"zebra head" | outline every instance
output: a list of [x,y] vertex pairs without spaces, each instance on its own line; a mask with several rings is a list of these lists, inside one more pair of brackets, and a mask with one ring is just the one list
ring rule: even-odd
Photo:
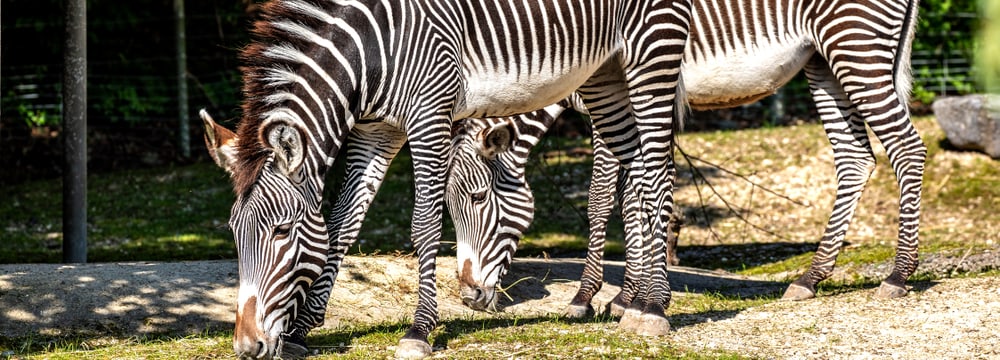
[[497,288],[508,269],[519,240],[533,219],[534,199],[525,177],[525,168],[530,149],[537,143],[544,132],[565,108],[560,105],[554,105],[542,110],[514,117],[489,119],[467,119],[457,122],[453,131],[453,141],[446,195],[446,202],[456,230],[457,242],[458,277],[460,285],[460,295],[464,303],[473,309],[495,311],[497,301]]
[[[303,307],[309,287],[321,274],[329,245],[325,224],[319,209],[321,185],[305,176],[303,133],[289,122],[278,120],[263,123],[259,130],[261,146],[255,159],[239,152],[249,150],[237,135],[214,122],[203,109],[201,114],[206,126],[205,140],[210,154],[215,162],[232,176],[237,197],[229,222],[237,247],[240,283],[235,323],[234,350],[242,358],[271,358],[280,356],[282,337],[288,331],[299,309]],[[256,171],[256,176],[247,177],[247,171]]]

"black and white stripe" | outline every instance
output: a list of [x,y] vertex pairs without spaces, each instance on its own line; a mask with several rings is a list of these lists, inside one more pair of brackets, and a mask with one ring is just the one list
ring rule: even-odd
[[[634,118],[603,112],[594,125],[600,130],[631,129],[608,145],[635,182],[648,228],[643,230],[655,254],[663,245],[663,228],[672,207],[672,135],[671,126],[689,7],[688,1],[591,1],[569,0],[536,3],[499,1],[327,1],[289,0],[264,3],[262,20],[255,25],[256,40],[244,50],[244,117],[236,134],[235,161],[231,169],[237,199],[230,222],[240,249],[241,294],[234,348],[241,357],[269,358],[281,354],[282,345],[302,345],[305,333],[319,323],[345,249],[357,236],[357,226],[380,182],[385,164],[408,140],[414,163],[416,195],[411,233],[419,264],[419,300],[413,324],[397,348],[398,357],[427,356],[431,349],[426,338],[438,321],[434,261],[439,245],[453,118],[509,116],[542,108],[580,88],[586,101],[599,98],[601,89],[628,90],[614,96],[635,105]],[[326,227],[320,220],[324,175],[349,136],[358,143],[357,161],[366,165],[351,171],[359,179],[342,194]],[[648,332],[663,333],[669,328],[661,306],[670,299],[665,266],[654,266],[644,289],[650,299]]]
[[[691,34],[684,55],[683,76],[688,104],[697,109],[729,107],[758,100],[772,93],[804,67],[826,132],[833,147],[838,189],[829,222],[809,271],[790,286],[784,297],[797,300],[815,296],[815,285],[830,275],[849,223],[875,162],[866,130],[866,123],[885,145],[900,186],[900,234],[895,269],[876,294],[887,297],[904,296],[904,281],[915,269],[921,181],[925,147],[910,122],[905,100],[910,88],[909,53],[916,13],[916,0],[902,0],[880,4],[859,3],[843,0],[811,1],[789,0],[696,0],[692,12]],[[634,238],[642,236],[640,218],[630,218],[639,205],[637,190],[628,186],[634,179],[616,177],[619,165],[604,143],[630,142],[635,136],[626,119],[633,103],[619,96],[625,89],[612,89],[618,83],[610,79],[595,90],[581,88],[591,112],[600,115],[594,122],[614,116],[618,127],[607,126],[594,132],[595,159],[588,209],[591,226],[590,245],[580,290],[566,313],[580,317],[590,309],[590,300],[600,287],[604,229],[617,187],[626,218],[629,269],[624,290],[612,304],[619,313],[621,305],[629,305],[636,289],[629,278],[643,274],[650,260],[642,257],[653,251]],[[528,204],[513,204],[524,196],[510,198],[505,208],[528,209]],[[498,214],[531,219],[533,211]],[[537,133],[537,122],[514,125]],[[492,222],[495,218],[486,216],[465,222]],[[473,268],[473,272],[496,273],[503,270]],[[452,164],[453,168],[483,169],[465,164]],[[478,255],[510,258],[511,254],[495,253]],[[456,178],[451,181],[478,177],[472,173]],[[455,157],[460,161],[478,161],[473,157]],[[459,242],[477,242],[482,240],[459,238]],[[455,192],[448,196],[469,196]],[[523,169],[508,170],[523,174]]]

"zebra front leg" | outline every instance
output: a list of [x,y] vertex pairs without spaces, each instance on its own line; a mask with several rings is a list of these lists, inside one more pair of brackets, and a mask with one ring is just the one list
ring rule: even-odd
[[447,170],[447,156],[451,145],[450,130],[450,119],[446,116],[439,116],[428,120],[421,128],[411,130],[419,133],[410,135],[410,147],[414,165],[415,199],[411,236],[418,259],[419,284],[418,301],[413,324],[400,341],[395,353],[396,358],[422,358],[431,354],[432,348],[428,341],[429,334],[436,326],[438,319],[436,295],[436,256],[439,250],[442,228],[443,207]]
[[832,146],[837,183],[836,197],[827,226],[809,270],[790,285],[782,297],[786,300],[800,300],[815,297],[817,283],[831,276],[848,228],[866,184],[875,168],[876,163],[864,123],[857,111],[824,59],[820,55],[815,55],[804,68],[817,109],[825,131]]
[[626,166],[629,170],[629,181],[638,186],[644,218],[643,233],[651,236],[647,238],[649,263],[648,284],[642,293],[643,310],[635,333],[648,336],[666,335],[671,330],[665,312],[672,297],[667,272],[667,234],[674,206],[673,188],[676,171],[673,154],[675,116],[683,116],[683,111],[678,111],[678,95],[683,93],[680,77],[681,60],[688,35],[691,5],[689,1],[665,1],[642,9],[645,21],[635,25],[634,37],[628,39],[622,56],[630,103],[638,134],[638,148],[631,151],[640,155]]
[[389,165],[406,141],[405,134],[383,123],[357,124],[346,141],[346,178],[331,212],[327,225],[331,243],[326,264],[320,277],[312,284],[303,310],[299,314],[294,321],[290,331],[283,338],[282,355],[286,357],[305,356],[308,352],[305,337],[310,330],[323,324],[329,297],[341,264],[350,246],[356,241],[366,214],[388,170]]
[[[640,280],[648,270],[643,245],[641,210],[639,206],[640,202],[633,186],[628,182],[626,174],[622,174],[619,178],[619,196],[625,228],[626,250],[626,265],[622,289],[608,305],[607,311],[611,316],[622,317],[625,312],[639,292]],[[679,260],[676,254],[676,249],[683,218],[676,207],[670,221],[666,244],[668,265],[674,266],[679,264]],[[641,313],[641,305],[632,315],[636,316]]]
[[587,211],[589,223],[589,241],[585,264],[581,277],[580,288],[566,309],[565,315],[572,318],[580,318],[593,313],[591,302],[593,297],[602,287],[603,279],[603,260],[606,237],[607,223],[614,206],[614,195],[618,174],[618,165],[610,151],[604,143],[598,131],[593,131],[592,141],[594,150],[594,155],[591,181],[588,193],[588,206]]
[[[622,315],[641,289],[644,249],[642,247],[643,241],[641,207],[636,188],[628,182],[628,172],[623,170],[618,158],[631,156],[637,137],[628,97],[628,91],[621,66],[616,60],[606,64],[577,91],[590,113],[595,134],[594,143],[594,178],[591,183],[605,184],[607,197],[600,201],[609,207],[608,214],[596,213],[605,217],[610,215],[610,207],[613,207],[611,192],[616,187],[624,218],[626,235],[626,274],[622,290],[608,306],[606,310],[613,316],[623,316],[622,325],[630,322]],[[600,236],[601,246],[604,240],[604,231],[596,232],[591,228],[591,248],[594,248],[595,236]],[[585,273],[581,283],[581,293],[585,291],[585,283],[588,279]],[[588,255],[588,267],[595,266],[590,264],[591,251]],[[590,197],[595,196],[595,190],[591,188]],[[593,215],[588,213],[593,224]],[[602,128],[607,130],[602,136]],[[587,206],[594,206],[592,202]]]
[[[644,266],[649,265],[644,255],[641,212],[640,203],[636,190],[628,181],[627,173],[622,172],[618,178],[618,197],[621,209],[625,231],[625,240],[626,262],[623,283],[621,290],[609,304],[607,311],[611,316],[624,317],[626,312],[640,291],[641,281],[648,269]],[[642,314],[640,306],[632,315]]]

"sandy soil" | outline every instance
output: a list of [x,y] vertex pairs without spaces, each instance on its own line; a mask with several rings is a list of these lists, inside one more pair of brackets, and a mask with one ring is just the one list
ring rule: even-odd
[[[770,358],[1000,358],[1000,277],[981,277],[915,283],[907,298],[892,300],[872,300],[873,289],[858,290],[801,302],[777,302],[737,312],[710,312],[691,315],[671,315],[671,342],[695,348],[720,349]],[[229,329],[232,325],[236,286],[236,266],[234,261],[65,265],[0,265],[0,336],[145,333],[164,332],[196,333],[208,328]],[[416,263],[411,257],[350,257],[335,288],[325,326],[410,319],[416,300]],[[526,278],[508,291],[513,300],[504,300],[505,313],[527,315],[559,313],[577,289],[582,262],[574,260],[523,259],[516,261],[507,280]],[[675,296],[689,296],[707,292],[738,296],[752,296],[783,291],[785,284],[714,271],[674,267],[670,278],[674,289],[686,289]],[[494,316],[470,311],[458,301],[454,258],[444,258],[438,265],[441,317]],[[606,266],[608,283],[595,299],[595,307],[601,308],[619,289],[623,263],[613,261]]]

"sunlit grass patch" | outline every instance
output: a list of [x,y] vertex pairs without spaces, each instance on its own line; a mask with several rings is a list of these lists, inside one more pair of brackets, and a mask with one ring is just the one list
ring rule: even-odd
[[232,357],[232,332],[207,331],[199,334],[180,336],[155,335],[123,337],[106,336],[96,337],[42,337],[42,336],[11,339],[0,337],[0,352],[7,351],[12,358],[79,359],[197,359],[228,358]]
[[[619,330],[616,320],[602,317],[573,320],[552,316],[530,317],[506,316],[502,315],[489,318],[463,318],[442,320],[429,338],[435,351],[432,357],[454,359],[518,358],[552,357],[581,359],[586,358],[642,358],[693,359],[742,358],[738,355],[721,352],[692,351],[670,342],[668,338],[648,338]],[[408,327],[407,323],[388,323],[374,326],[355,326],[318,330],[309,336],[311,347],[319,352],[315,359],[339,358],[360,359],[391,357],[399,338],[403,335]]]

